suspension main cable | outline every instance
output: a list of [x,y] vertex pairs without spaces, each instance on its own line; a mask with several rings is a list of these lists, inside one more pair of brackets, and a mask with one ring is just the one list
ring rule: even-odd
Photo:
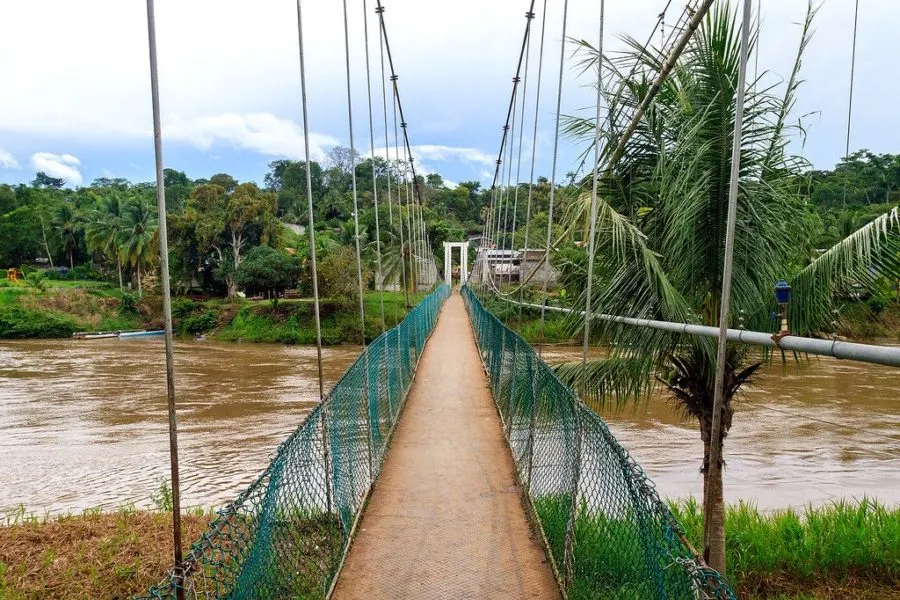
[[[556,170],[558,155],[560,120],[566,37],[568,0],[564,0],[563,5],[562,27],[557,94],[556,111],[552,159],[547,231],[546,232],[546,242],[544,262],[549,266],[549,257],[552,239],[553,212],[555,196]],[[542,290],[540,326],[540,334],[538,346],[538,355],[542,356],[542,347],[545,341],[546,301],[549,273],[543,278]]]
[[[518,82],[517,80],[514,95],[514,103],[510,129],[510,142],[507,147],[507,151],[506,155],[507,159],[507,176],[505,188],[506,192],[506,203],[503,216],[503,234],[502,241],[503,245],[508,245],[507,251],[512,252],[512,241],[506,228],[509,226],[510,190],[512,174],[512,156],[514,142],[515,132],[516,117],[518,105]],[[501,288],[503,283],[503,273],[501,273],[500,280]],[[510,278],[507,272],[507,279],[509,284]]]
[[379,215],[377,175],[375,159],[374,124],[372,105],[371,80],[369,49],[367,0],[362,0],[364,33],[368,111],[369,122],[371,167],[372,171],[373,195],[375,218],[376,242],[376,285],[381,287],[379,296],[380,302],[381,324],[382,334],[385,330],[384,284],[383,280],[381,246]]
[[360,247],[358,198],[355,161],[356,162],[353,128],[350,62],[348,17],[347,6],[347,0],[343,0],[343,11],[345,51],[345,60],[347,91],[348,123],[349,133],[351,181],[355,235],[355,243],[361,330],[361,343],[364,349],[366,345],[365,334],[365,328],[364,289],[362,276]]
[[[402,283],[404,290],[404,294],[406,309],[411,306],[409,298],[409,288],[407,281],[406,263],[404,254],[409,243],[408,238],[404,241],[404,223],[402,195],[400,191],[401,182],[406,192],[405,176],[401,173],[397,174],[404,177],[403,183],[398,178],[397,193],[398,214],[400,235],[400,250],[399,255],[401,266]],[[395,166],[400,165],[398,123],[397,108],[395,88],[396,76],[391,76],[393,111]],[[382,10],[381,17],[383,21],[383,8],[379,6]],[[384,29],[382,26],[382,38],[384,35]],[[408,204],[408,190],[407,192],[407,206]],[[408,275],[412,279],[412,272]],[[407,223],[408,221],[408,208],[407,210]]]
[[[382,95],[383,118],[385,147],[384,146],[387,181],[387,186],[389,217],[389,225],[391,233],[390,237],[393,239],[393,225],[394,227],[392,200],[391,177],[392,168],[390,162],[389,137],[388,122],[386,80],[384,54],[384,39],[381,27],[379,27],[379,41]],[[397,302],[392,302],[394,310],[394,322],[398,324],[399,320]],[[380,21],[383,17],[384,7],[376,7],[375,11]],[[402,262],[402,245],[400,250],[401,264]],[[384,280],[381,285],[384,286]]]
[[[518,148],[517,153],[516,182],[515,188],[511,229],[512,234],[511,237],[509,263],[507,268],[508,278],[508,283],[511,283],[513,259],[513,254],[515,247],[515,237],[517,220],[518,200],[520,187],[524,126],[526,104],[527,98],[527,83],[529,67],[530,51],[530,33],[526,42],[525,65],[522,81],[522,101],[520,115]],[[525,16],[530,20],[534,18],[534,13],[529,13]],[[521,280],[521,268],[520,275],[519,280]]]

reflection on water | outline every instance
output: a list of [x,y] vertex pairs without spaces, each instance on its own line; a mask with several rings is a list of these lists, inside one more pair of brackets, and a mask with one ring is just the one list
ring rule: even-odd
[[[736,401],[734,423],[726,441],[725,495],[728,502],[744,499],[755,501],[761,509],[823,503],[840,498],[857,498],[867,495],[889,504],[900,504],[900,369],[826,358],[813,358],[802,363],[776,363],[762,369],[755,385]],[[702,496],[702,478],[699,472],[702,456],[702,446],[696,421],[684,421],[662,393],[640,408],[621,411],[600,411],[621,443],[644,469],[664,497]],[[550,363],[580,359],[581,347],[545,347],[544,356]]]
[[[168,478],[168,442],[162,340],[114,340],[0,342],[0,510],[23,504],[30,510],[72,510],[99,505],[145,504],[161,478]],[[726,499],[752,499],[764,508],[826,502],[835,498],[868,495],[894,505],[900,501],[900,370],[822,358],[807,363],[770,366],[737,405],[734,425],[726,443]],[[315,348],[180,341],[176,345],[179,436],[184,504],[213,506],[227,503],[265,467],[280,441],[301,422],[317,398]],[[696,423],[682,421],[661,395],[634,411],[603,413],[617,436],[654,481],[663,496],[701,495],[701,478],[698,471],[702,450]],[[331,386],[359,353],[359,347],[325,349],[327,387]],[[545,347],[544,356],[551,362],[579,358],[580,347]]]
[[[135,501],[142,506],[169,472],[168,439],[163,345],[161,340],[108,340],[84,341],[55,340],[0,343],[0,493],[0,510],[23,504],[30,510],[67,510],[102,505],[115,506]],[[176,362],[179,433],[183,504],[221,505],[230,500],[263,470],[279,442],[300,423],[318,397],[315,347],[176,342]],[[345,346],[324,350],[326,389],[330,388],[357,355],[360,348]]]

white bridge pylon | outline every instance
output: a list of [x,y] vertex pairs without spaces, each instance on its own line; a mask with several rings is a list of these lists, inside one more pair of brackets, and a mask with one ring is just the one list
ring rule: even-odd
[[460,249],[460,284],[464,285],[468,278],[468,255],[469,241],[464,242],[444,242],[444,277],[447,284],[453,287],[452,274],[452,252],[454,248]]

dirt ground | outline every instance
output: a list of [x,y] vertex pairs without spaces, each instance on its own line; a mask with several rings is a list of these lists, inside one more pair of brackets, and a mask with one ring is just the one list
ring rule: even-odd
[[462,299],[455,293],[447,302],[421,360],[415,380],[381,474],[336,587],[334,599],[457,598],[513,599],[524,598],[559,598],[559,593],[544,552],[529,527],[514,477],[514,465],[505,443]]

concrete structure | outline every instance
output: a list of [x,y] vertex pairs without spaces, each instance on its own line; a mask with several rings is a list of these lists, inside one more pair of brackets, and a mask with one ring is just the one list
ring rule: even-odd
[[464,285],[468,279],[468,255],[469,241],[464,242],[444,242],[444,278],[446,283],[452,287],[453,286],[452,269],[452,255],[454,247],[460,249],[460,284]]

